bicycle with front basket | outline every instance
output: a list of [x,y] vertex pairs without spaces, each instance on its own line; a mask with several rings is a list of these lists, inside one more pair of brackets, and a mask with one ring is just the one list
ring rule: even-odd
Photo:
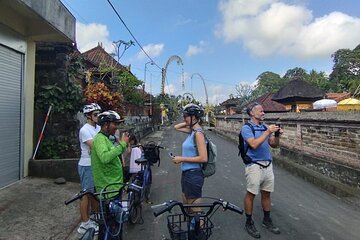
[[160,150],[165,148],[152,142],[148,142],[147,144],[143,145],[135,145],[143,147],[143,156],[139,159],[135,160],[135,163],[141,165],[141,169],[135,176],[132,181],[132,185],[133,184],[142,188],[138,193],[130,192],[128,196],[129,202],[129,222],[133,224],[138,223],[142,216],[142,203],[144,200],[149,203],[150,199],[152,179],[152,175],[151,166],[158,162],[160,165]]
[[[155,217],[156,217],[168,211],[170,212],[174,207],[178,206],[182,212],[178,213],[172,213],[167,216],[167,225],[170,236],[172,240],[205,240],[210,238],[214,225],[211,220],[211,217],[221,206],[223,210],[229,210],[235,212],[239,214],[243,214],[243,210],[237,206],[229,202],[225,201],[221,199],[213,198],[201,198],[204,199],[210,199],[213,201],[209,203],[202,203],[184,204],[181,202],[173,200],[168,201],[161,204],[152,206],[153,212]],[[202,211],[194,212],[190,210],[195,208],[207,209],[207,211]]]
[[[94,220],[99,224],[98,240],[123,240],[123,223],[127,222],[129,217],[129,199],[123,199],[124,193],[136,193],[141,191],[141,187],[138,186],[131,183],[126,184],[118,183],[114,183],[108,185],[99,192],[94,193],[85,191],[81,191],[71,198],[65,201],[66,206],[67,205],[77,200],[81,199],[84,195],[88,194],[93,196],[99,203],[99,211],[94,214],[96,216]],[[94,239],[95,232],[95,228],[89,228],[80,239],[86,240],[90,240]],[[109,190],[114,186],[120,186],[120,188],[115,190]]]

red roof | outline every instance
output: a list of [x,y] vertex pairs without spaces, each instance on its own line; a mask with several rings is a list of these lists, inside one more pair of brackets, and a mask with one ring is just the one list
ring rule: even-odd
[[100,63],[104,63],[109,66],[113,66],[119,69],[124,71],[128,71],[128,69],[124,66],[117,62],[111,55],[106,52],[100,44],[98,46],[87,51],[81,54],[83,55],[84,59],[90,62],[95,66],[99,67],[100,65]]
[[275,101],[272,100],[272,98],[274,94],[272,93],[268,93],[266,94],[261,96],[254,101],[250,103],[245,106],[246,107],[252,103],[256,102],[262,105],[263,108],[265,113],[274,112],[286,112],[288,111],[284,105]]
[[351,93],[343,92],[345,93],[326,93],[325,96],[326,99],[332,99],[336,101],[336,102],[340,102],[340,101],[351,97]]

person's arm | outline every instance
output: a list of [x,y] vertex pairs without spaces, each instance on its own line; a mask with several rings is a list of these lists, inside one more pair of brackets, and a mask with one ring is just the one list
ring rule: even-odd
[[203,133],[201,132],[196,132],[195,135],[195,142],[197,147],[198,153],[198,155],[194,157],[189,157],[175,156],[173,159],[174,163],[188,162],[191,163],[204,163],[208,161],[207,151],[205,137]]
[[178,131],[186,133],[190,133],[191,131],[190,127],[188,125],[187,126],[185,122],[182,122],[177,124],[173,127]]
[[[252,149],[257,149],[268,137],[269,136],[273,133],[279,129],[279,127],[275,125],[269,125],[267,129],[260,137],[256,138],[255,139],[253,135],[245,140],[247,141],[247,142]],[[270,146],[271,145],[270,143],[270,139],[269,142]],[[249,126],[250,132],[251,130]]]
[[280,142],[280,137],[283,132],[283,131],[280,127],[280,133],[278,137],[275,137],[274,135],[270,138],[269,139],[269,145],[273,148],[277,148],[279,146]]
[[110,149],[108,148],[107,143],[108,140],[104,137],[100,138],[99,137],[93,145],[94,150],[95,149],[100,161],[106,164],[110,162],[119,155],[121,155],[126,149],[126,142],[121,141],[118,146],[114,147]]

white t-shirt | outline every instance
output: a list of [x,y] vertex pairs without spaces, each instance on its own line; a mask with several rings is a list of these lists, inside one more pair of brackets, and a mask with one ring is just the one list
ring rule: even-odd
[[134,161],[141,158],[142,152],[140,148],[138,147],[134,147],[131,152],[130,159],[130,165],[129,172],[132,173],[136,173],[141,170],[141,165],[139,165]]
[[100,130],[101,129],[100,126],[96,125],[96,127],[93,126],[87,123],[80,129],[79,136],[79,138],[81,150],[81,156],[78,164],[82,166],[91,166],[90,148],[89,147],[85,142],[89,140],[92,140],[95,136]]

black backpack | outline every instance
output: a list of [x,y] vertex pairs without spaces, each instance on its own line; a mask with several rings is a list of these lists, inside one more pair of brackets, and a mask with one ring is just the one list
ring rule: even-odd
[[[240,129],[239,136],[239,140],[238,147],[239,151],[238,156],[241,156],[242,160],[243,158],[243,163],[246,165],[252,163],[254,163],[266,168],[267,167],[272,163],[270,161],[268,165],[264,165],[252,160],[247,154],[247,152],[250,147],[249,143],[245,149],[245,141],[241,133],[241,131]],[[255,138],[255,130],[253,126],[249,123],[244,124],[248,126],[249,126]],[[264,124],[264,129],[260,130],[256,130],[259,131],[266,131],[267,129],[267,128]]]

